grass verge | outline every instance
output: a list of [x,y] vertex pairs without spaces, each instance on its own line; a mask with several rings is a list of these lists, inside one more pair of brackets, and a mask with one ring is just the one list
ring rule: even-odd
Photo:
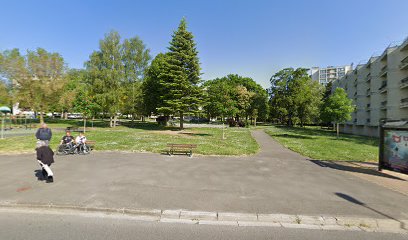
[[[108,128],[99,123],[100,127],[89,129],[86,134],[88,140],[96,140],[96,150],[119,151],[144,152],[151,152],[160,153],[165,151],[167,143],[194,144],[198,144],[198,148],[193,153],[205,155],[247,155],[256,153],[260,147],[251,136],[249,129],[241,128],[230,128],[226,130],[227,139],[222,140],[222,129],[216,128],[191,128],[180,131],[174,128],[161,127],[154,123],[142,123],[138,122],[131,126],[121,126],[114,128]],[[20,136],[10,137],[0,141],[0,153],[4,154],[9,153],[33,152],[36,140],[33,134],[25,136]],[[64,135],[64,128],[68,126],[77,125],[75,121],[70,122],[48,123],[53,132],[53,137],[50,146],[54,149],[56,149],[62,136]]]
[[379,140],[376,138],[360,136],[345,134],[341,134],[339,138],[336,138],[336,133],[331,131],[320,129],[316,127],[307,127],[305,128],[295,127],[269,126],[264,129],[269,135],[286,147],[307,157],[318,160],[329,160],[352,161],[356,161],[373,162],[378,161],[378,148]]

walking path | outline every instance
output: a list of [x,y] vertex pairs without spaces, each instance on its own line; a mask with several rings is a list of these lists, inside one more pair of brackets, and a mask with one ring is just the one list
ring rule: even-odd
[[229,224],[239,224],[242,215],[241,226],[246,224],[285,225],[290,227],[325,226],[335,226],[348,229],[353,226],[359,229],[385,231],[384,225],[395,231],[404,231],[408,217],[408,198],[404,195],[377,185],[342,171],[321,166],[283,147],[262,131],[254,131],[253,135],[262,148],[256,156],[232,157],[217,157],[199,156],[192,158],[181,156],[170,157],[165,155],[138,153],[95,152],[87,156],[58,156],[53,167],[56,181],[50,185],[36,179],[35,174],[39,174],[37,165],[33,155],[0,156],[0,207],[23,208],[76,209],[83,211],[118,212],[122,214],[134,214],[144,216],[143,211],[153,211],[160,220],[197,222],[210,221]]

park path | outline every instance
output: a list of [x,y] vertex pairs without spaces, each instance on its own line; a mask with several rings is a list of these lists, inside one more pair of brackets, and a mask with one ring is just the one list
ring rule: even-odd
[[147,153],[97,152],[84,156],[58,156],[53,167],[55,174],[55,182],[50,185],[38,180],[35,176],[38,167],[33,154],[0,156],[0,204],[46,204],[88,207],[144,209],[184,209],[202,211],[216,211],[250,213],[269,213],[387,218],[408,219],[408,197],[346,173],[337,169],[325,167],[315,163],[296,153],[284,148],[263,131],[258,130],[251,132],[261,147],[260,152],[252,156],[233,157],[211,156],[197,156],[190,158],[183,156],[170,156]]

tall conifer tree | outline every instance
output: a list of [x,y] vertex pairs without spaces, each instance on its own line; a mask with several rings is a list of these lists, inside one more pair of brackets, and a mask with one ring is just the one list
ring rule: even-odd
[[198,57],[198,53],[193,34],[187,30],[187,24],[185,19],[183,18],[180,23],[178,28],[174,33],[171,40],[166,65],[166,70],[160,77],[160,84],[164,90],[163,101],[163,105],[158,108],[158,111],[167,114],[178,114],[180,117],[180,129],[183,129],[183,120],[184,114],[191,112],[196,112],[202,100],[202,90],[199,85],[200,81],[200,65]]

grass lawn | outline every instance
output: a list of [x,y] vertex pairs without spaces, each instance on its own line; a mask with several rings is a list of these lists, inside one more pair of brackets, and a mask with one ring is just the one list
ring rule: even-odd
[[[188,128],[183,131],[173,128],[159,126],[155,123],[146,123],[136,122],[134,126],[121,126],[114,128],[109,128],[100,122],[96,122],[94,126],[98,126],[86,132],[87,139],[96,141],[96,150],[119,151],[144,152],[151,152],[160,153],[166,150],[167,143],[183,143],[198,144],[198,148],[193,153],[208,155],[247,155],[256,153],[260,147],[251,136],[249,129],[228,128],[226,131],[227,140],[222,140],[222,129],[216,128]],[[8,153],[33,152],[35,145],[35,137],[31,135],[27,136],[21,136],[11,137],[0,141],[0,153]],[[77,125],[81,126],[81,122],[75,121],[65,121],[53,123],[48,121],[49,126],[53,132],[53,137],[50,145],[54,149],[56,149],[62,136],[64,135],[64,129],[68,126]],[[76,136],[78,134],[72,133]]]
[[337,140],[335,132],[325,130],[315,127],[308,127],[304,128],[296,127],[289,128],[289,127],[272,126],[268,127],[265,127],[265,131],[284,146],[307,157],[318,160],[332,160],[355,161],[369,161],[371,162],[378,161],[378,148],[379,140],[375,138],[343,134],[342,133]]

